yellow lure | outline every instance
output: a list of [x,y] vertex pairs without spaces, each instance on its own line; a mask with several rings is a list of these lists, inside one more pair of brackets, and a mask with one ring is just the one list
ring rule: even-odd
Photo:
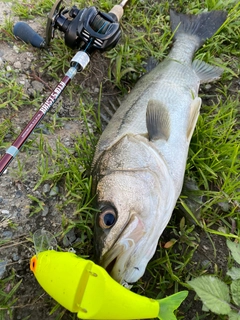
[[125,288],[112,279],[104,269],[91,261],[79,257],[73,253],[67,252],[59,252],[52,250],[48,250],[39,253],[31,258],[30,268],[39,283],[47,293],[68,310],[77,314],[78,318],[85,319],[138,319],[157,318],[160,310],[159,302],[155,300],[136,294]]

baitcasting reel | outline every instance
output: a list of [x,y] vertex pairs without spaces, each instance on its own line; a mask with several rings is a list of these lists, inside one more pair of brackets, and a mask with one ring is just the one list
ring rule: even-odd
[[123,13],[123,7],[127,1],[122,1],[120,5],[115,5],[109,13],[105,13],[101,12],[94,7],[90,7],[82,9],[78,9],[75,5],[70,9],[61,8],[62,0],[57,0],[53,6],[48,16],[46,31],[46,38],[45,40],[38,34],[27,24],[24,22],[18,22],[14,27],[14,35],[27,43],[31,44],[35,47],[47,49],[49,46],[52,39],[54,38],[55,30],[59,30],[64,33],[65,43],[68,47],[82,51],[84,51],[90,55],[92,53],[96,50],[105,51],[114,47],[121,37],[121,33],[119,21]]
[[119,40],[121,36],[120,26],[118,22],[119,20],[115,12],[104,13],[99,11],[94,7],[85,8],[80,10],[75,5],[70,9],[60,8],[62,0],[57,0],[54,5],[48,17],[46,32],[46,46],[49,46],[50,42],[54,37],[55,30],[57,29],[61,31],[65,34],[65,44],[72,49],[79,49],[83,51],[86,51],[90,54],[96,50],[104,51],[113,48]]

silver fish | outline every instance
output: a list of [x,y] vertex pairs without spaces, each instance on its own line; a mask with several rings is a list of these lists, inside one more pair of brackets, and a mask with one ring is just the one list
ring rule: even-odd
[[227,13],[223,11],[214,11],[197,15],[185,15],[171,10],[170,14],[171,28],[174,33],[174,44],[167,58],[148,74],[141,78],[114,115],[100,138],[94,157],[92,173],[93,177],[93,192],[96,193],[97,207],[100,211],[96,216],[95,225],[95,243],[97,260],[111,275],[115,280],[126,286],[138,280],[144,273],[147,264],[154,254],[158,244],[159,238],[169,221],[182,188],[186,163],[190,141],[199,115],[201,100],[198,96],[199,84],[217,79],[221,76],[222,69],[197,60],[192,61],[195,52],[216,32],[226,19]]

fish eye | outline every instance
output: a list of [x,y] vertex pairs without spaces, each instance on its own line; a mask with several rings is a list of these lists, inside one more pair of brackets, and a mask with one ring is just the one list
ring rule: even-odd
[[101,228],[106,229],[111,228],[115,223],[117,218],[115,210],[111,208],[107,207],[108,208],[105,208],[99,216],[99,224]]

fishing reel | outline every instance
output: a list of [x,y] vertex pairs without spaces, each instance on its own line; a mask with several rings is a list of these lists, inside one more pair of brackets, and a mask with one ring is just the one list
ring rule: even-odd
[[18,22],[14,27],[13,31],[15,36],[23,40],[24,42],[29,43],[38,48],[48,48],[52,39],[54,38],[56,29],[64,33],[65,44],[72,49],[76,49],[81,51],[85,51],[89,55],[97,50],[104,51],[108,50],[114,47],[121,37],[121,33],[119,21],[123,12],[121,6],[117,5],[108,13],[101,12],[94,7],[90,7],[82,9],[78,9],[75,5],[70,9],[65,9],[62,5],[62,0],[57,0],[53,6],[48,16],[47,23],[45,40],[28,25],[24,22]]
[[120,26],[117,18],[114,13],[104,13],[99,11],[94,7],[79,9],[74,5],[71,9],[66,9],[61,6],[62,0],[57,0],[54,5],[48,17],[46,32],[46,44],[48,47],[52,38],[53,40],[56,29],[64,33],[65,43],[69,48],[85,51],[91,54],[93,51],[98,50],[103,51],[108,50],[115,46],[119,40],[121,35]]

